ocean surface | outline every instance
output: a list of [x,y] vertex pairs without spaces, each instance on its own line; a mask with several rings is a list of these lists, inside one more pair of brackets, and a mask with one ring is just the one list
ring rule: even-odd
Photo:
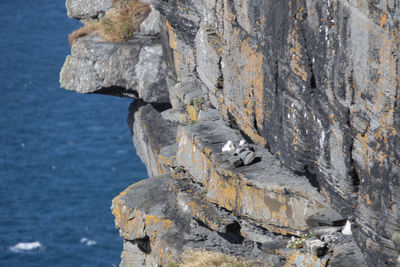
[[69,52],[68,34],[79,27],[79,22],[67,18],[64,0],[3,0],[0,12],[0,197],[0,266],[119,266],[122,240],[114,226],[114,218],[110,210],[112,199],[128,186],[146,177],[145,167],[136,155],[126,121],[130,99],[96,95],[82,95],[59,88],[59,72],[66,56]]

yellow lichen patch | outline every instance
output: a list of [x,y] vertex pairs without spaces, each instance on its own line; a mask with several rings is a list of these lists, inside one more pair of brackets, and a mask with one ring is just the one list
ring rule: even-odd
[[229,210],[237,209],[236,208],[237,191],[239,188],[239,186],[234,179],[227,179],[222,177],[214,170],[211,171],[212,178],[208,182],[207,191],[213,193],[208,195],[208,200],[221,206]]
[[265,110],[263,101],[264,81],[264,77],[262,69],[263,59],[263,55],[252,48],[247,40],[244,40],[241,44],[241,51],[246,59],[247,64],[244,65],[242,79],[248,86],[247,90],[247,94],[248,100],[253,103],[253,108],[252,112],[254,112],[257,125],[258,129],[262,130],[263,126],[264,110]]
[[165,232],[172,227],[173,223],[173,222],[169,220],[164,218],[160,218],[153,215],[145,215],[145,223],[147,228],[151,225],[157,225],[158,223],[158,228],[163,230]]
[[191,120],[195,122],[197,121],[197,112],[194,106],[192,105],[187,105],[186,108],[187,111],[190,119]]
[[158,163],[160,170],[161,168],[164,174],[166,170],[165,167],[166,166],[170,166],[174,165],[172,163],[172,159],[170,157],[166,157],[162,155],[159,154],[157,157],[158,159]]
[[212,229],[216,231],[219,231],[219,225],[209,218],[209,217],[202,211],[205,210],[209,207],[200,204],[194,201],[190,201],[188,204],[189,208],[190,208],[191,212],[195,218],[199,220]]
[[324,267],[328,264],[326,259],[321,259],[315,256],[301,252],[297,250],[294,250],[292,254],[287,258],[287,263],[283,266],[288,267],[296,266],[311,267]]
[[232,58],[228,56],[230,65],[232,72],[231,82],[237,81],[234,85],[241,87],[237,89],[242,93],[236,94],[234,90],[228,91],[224,89],[224,93],[217,96],[220,103],[220,109],[223,116],[226,118],[229,112],[235,118],[240,128],[257,143],[264,146],[266,145],[266,140],[260,134],[264,126],[264,118],[267,113],[264,100],[264,75],[262,67],[263,66],[264,56],[262,53],[257,51],[257,47],[252,44],[251,39],[239,40],[240,30],[234,27],[232,33],[237,39],[237,43],[234,44],[232,53],[238,58]]
[[256,143],[262,146],[266,146],[267,142],[261,135],[259,135],[250,122],[252,121],[252,116],[251,118],[247,118],[241,115],[241,114],[238,109],[238,107],[232,104],[228,108],[224,105],[222,105],[223,109],[229,110],[237,120],[238,123],[241,129]]
[[120,226],[126,218],[127,215],[128,215],[129,218],[129,212],[127,213],[127,209],[125,205],[125,199],[123,198],[127,193],[129,191],[135,186],[143,182],[143,180],[142,180],[128,187],[112,200],[112,212],[115,218],[115,223],[116,227],[121,228]]

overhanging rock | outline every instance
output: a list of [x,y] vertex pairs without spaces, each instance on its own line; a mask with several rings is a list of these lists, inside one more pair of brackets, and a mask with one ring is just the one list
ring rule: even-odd
[[72,46],[71,51],[71,55],[67,57],[60,74],[60,83],[63,88],[81,93],[98,93],[137,98],[142,98],[145,102],[158,103],[169,103],[169,95],[165,79],[167,72],[165,64],[163,64],[163,51],[161,43],[159,39],[156,35],[146,35],[136,34],[133,39],[128,42],[122,43],[103,42],[99,36],[86,36],[78,39]]

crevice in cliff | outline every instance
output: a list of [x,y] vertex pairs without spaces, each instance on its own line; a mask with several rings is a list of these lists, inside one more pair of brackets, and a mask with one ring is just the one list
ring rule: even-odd
[[146,254],[150,254],[151,252],[151,247],[149,238],[147,235],[143,238],[135,240],[136,244],[139,249],[140,250]]
[[228,241],[233,244],[242,244],[243,240],[244,242],[244,237],[242,236],[240,232],[241,228],[240,224],[238,222],[234,222],[230,224],[228,224],[225,228],[225,233],[218,233],[219,235]]
[[222,90],[224,85],[224,79],[222,69],[222,57],[223,56],[219,55],[218,68],[221,74],[218,78],[217,80],[216,87],[217,90]]
[[109,87],[105,87],[95,91],[89,94],[100,94],[116,96],[121,97],[139,98],[138,94],[136,91],[127,89],[123,87],[115,86],[111,86]]
[[279,60],[277,59],[276,58],[274,66],[275,68],[275,76],[274,74],[275,86],[274,91],[276,96],[278,96],[279,90],[278,92],[279,86]]
[[[358,173],[356,168],[356,164],[353,157],[354,143],[356,138],[355,134],[351,134],[351,136],[349,151],[349,171],[348,173],[350,177],[352,186],[352,192],[354,193],[358,193],[359,191],[359,187],[361,182],[360,177]],[[347,114],[347,121],[348,131],[351,133],[354,131],[352,126],[351,119],[351,110],[353,105],[355,105],[355,99],[354,74],[354,70],[352,69],[350,73],[350,75],[348,79],[348,82],[350,86],[351,94],[351,101]],[[364,136],[368,130],[368,126],[366,130],[364,133]]]
[[316,188],[319,193],[320,191],[320,184],[318,180],[317,175],[316,173],[312,171],[312,167],[311,167],[308,165],[304,165],[303,170],[301,171],[293,171],[296,175],[305,176],[312,186]]
[[361,182],[359,175],[357,172],[357,171],[353,157],[354,141],[354,139],[353,139],[350,145],[349,153],[350,155],[350,166],[349,175],[350,175],[353,188],[353,192],[356,193],[359,191],[359,187]]

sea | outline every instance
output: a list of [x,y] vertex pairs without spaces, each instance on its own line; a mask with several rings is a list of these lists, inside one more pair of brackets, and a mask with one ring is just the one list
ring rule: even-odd
[[145,168],[135,152],[126,120],[131,99],[100,95],[84,95],[64,90],[59,86],[59,73],[65,58],[69,53],[68,34],[80,27],[80,23],[67,17],[64,0],[2,0],[0,12],[0,235],[0,267],[47,266],[119,266],[122,240],[114,225],[114,218],[110,209],[112,199],[127,187],[147,176]]

